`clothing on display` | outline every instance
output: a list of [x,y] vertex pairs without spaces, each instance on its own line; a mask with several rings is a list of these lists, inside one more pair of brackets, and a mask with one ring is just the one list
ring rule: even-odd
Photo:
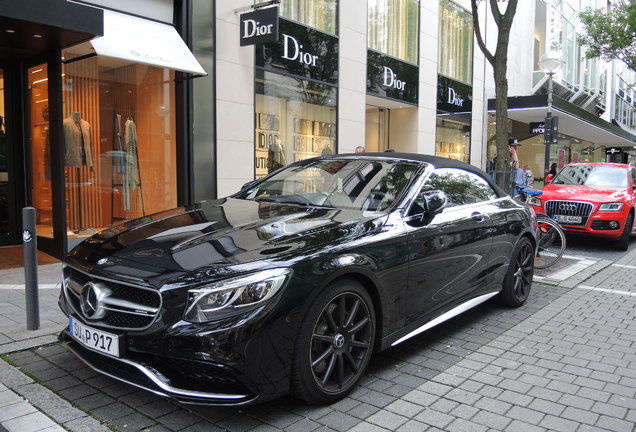
[[91,125],[86,121],[82,119],[79,112],[73,112],[70,117],[64,119],[63,123],[65,152],[65,163],[67,167],[74,167],[79,168],[83,166],[94,167],[93,157]]
[[124,143],[126,151],[124,177],[123,181],[124,209],[126,211],[130,211],[131,207],[130,197],[135,188],[140,185],[140,181],[138,167],[138,143],[136,126],[132,118],[129,116],[124,125]]
[[274,171],[280,168],[286,164],[285,151],[283,147],[282,143],[280,139],[276,139],[269,147],[268,156],[268,167],[270,172]]

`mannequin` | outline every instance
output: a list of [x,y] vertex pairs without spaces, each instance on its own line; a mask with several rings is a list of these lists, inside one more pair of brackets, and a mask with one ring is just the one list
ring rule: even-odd
[[269,172],[272,172],[280,168],[285,165],[285,152],[281,140],[277,138],[269,147],[268,156],[268,164]]
[[86,121],[82,119],[80,112],[73,112],[70,116],[63,121],[65,152],[65,163],[67,167],[74,167],[79,168],[83,166],[88,166],[93,171],[92,135],[91,130],[91,125]]
[[71,207],[76,210],[79,225],[75,232],[78,232],[84,228],[85,219],[83,214],[85,210],[82,205],[82,192],[80,187],[81,177],[81,169],[84,165],[90,168],[90,172],[94,171],[91,127],[89,123],[81,118],[80,112],[73,112],[70,116],[63,120],[64,141],[65,149],[65,165],[70,168],[77,168],[77,173],[74,181],[76,190],[75,195],[77,198],[76,206]]

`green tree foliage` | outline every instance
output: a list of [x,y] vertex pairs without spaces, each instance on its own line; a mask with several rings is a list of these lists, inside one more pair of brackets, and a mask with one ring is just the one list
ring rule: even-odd
[[625,4],[618,4],[608,11],[588,8],[579,14],[586,33],[579,38],[580,42],[588,47],[586,58],[593,58],[599,57],[606,61],[617,60],[623,61],[631,70],[636,71],[636,1],[631,1]]

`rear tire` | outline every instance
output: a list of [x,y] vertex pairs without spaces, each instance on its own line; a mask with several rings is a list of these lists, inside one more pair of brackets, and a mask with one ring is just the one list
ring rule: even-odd
[[366,370],[373,351],[376,323],[372,300],[362,285],[356,281],[347,279],[336,282],[314,301],[300,329],[292,365],[291,388],[293,396],[312,404],[329,404],[344,398],[355,386]]
[[616,245],[616,249],[623,251],[628,250],[630,239],[631,232],[633,228],[634,214],[630,213],[627,218],[621,237],[617,241]]
[[516,246],[512,255],[508,270],[505,276],[502,289],[498,296],[499,299],[502,304],[509,307],[519,307],[523,305],[527,299],[529,295],[532,283],[535,257],[534,250],[532,243],[528,238],[523,237]]

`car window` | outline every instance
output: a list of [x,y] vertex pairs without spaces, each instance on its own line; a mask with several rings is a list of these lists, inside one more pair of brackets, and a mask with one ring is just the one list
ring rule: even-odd
[[552,183],[557,184],[595,186],[598,187],[609,187],[626,188],[628,185],[628,180],[627,173],[624,167],[596,165],[577,165],[573,166],[566,166],[554,179]]
[[[441,168],[435,170],[429,177],[422,188],[421,192],[434,190],[440,190],[446,193],[448,198],[447,207],[477,203],[496,199],[499,197],[485,179],[474,173],[456,168]],[[417,214],[424,206],[421,200],[421,193],[420,192],[408,214]]]
[[262,182],[241,191],[236,197],[250,200],[300,204],[367,211],[381,211],[391,206],[402,193],[419,167],[417,163],[404,161],[378,160],[365,160],[361,158],[356,160],[346,159],[337,159],[319,160],[303,165],[291,166]]
[[631,169],[632,183],[632,188],[636,187],[636,168],[632,167]]

